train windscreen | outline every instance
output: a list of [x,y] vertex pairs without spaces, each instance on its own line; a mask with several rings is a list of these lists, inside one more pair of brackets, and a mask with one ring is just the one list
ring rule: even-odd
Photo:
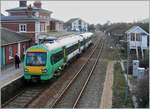
[[26,61],[26,65],[29,66],[45,66],[46,64],[47,54],[44,52],[28,52],[27,54]]

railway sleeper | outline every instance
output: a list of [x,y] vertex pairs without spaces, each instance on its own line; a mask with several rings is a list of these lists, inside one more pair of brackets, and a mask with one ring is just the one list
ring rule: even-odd
[[27,101],[31,99],[32,98],[28,99],[19,98],[15,101],[18,102],[29,102]]
[[[31,92],[33,93],[26,93],[22,95],[22,97],[32,97],[40,93],[38,92],[34,92],[36,93]],[[21,96],[20,96],[20,97],[21,97]]]
[[26,102],[23,103],[13,102],[7,106],[9,107],[13,107],[12,108],[14,107],[19,108],[17,107],[22,107],[27,104],[26,103]]

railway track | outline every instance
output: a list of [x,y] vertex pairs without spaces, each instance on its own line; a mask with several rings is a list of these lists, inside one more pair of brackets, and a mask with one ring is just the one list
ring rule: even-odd
[[[98,65],[98,62],[100,58],[101,54],[104,44],[102,44],[102,46],[97,58],[91,70],[89,75],[84,84],[78,96],[77,97],[77,98],[74,103],[73,106],[73,108],[84,108],[79,106],[81,105],[82,107],[82,103],[80,99],[81,99],[83,95],[85,90],[86,90],[86,87],[88,90],[88,86],[87,88],[89,82],[93,80],[91,80],[92,76],[94,77],[95,70],[97,65]],[[89,90],[90,90],[90,89],[89,88]],[[86,102],[86,99],[85,100]],[[84,105],[84,104],[83,103],[83,105]]]
[[[100,58],[103,47],[104,44],[102,40],[100,40],[99,44],[95,47],[91,54],[88,58],[88,60],[81,68],[72,79],[69,83],[59,95],[51,104],[49,104],[50,109],[51,108],[73,108],[71,107],[75,108],[77,106],[78,102],[80,99],[84,90],[85,89],[88,82],[93,73],[99,59]],[[79,82],[81,83],[76,83]]]
[[47,88],[49,87],[46,85],[39,84],[41,85],[32,86],[32,85],[28,87],[26,87],[15,96],[14,97],[10,99],[6,102],[3,104],[2,103],[2,108],[24,108],[28,107],[29,104],[35,99]]
[[94,72],[94,68],[95,69],[97,64],[100,57],[101,51],[102,53],[103,43],[97,58],[91,70],[89,75],[82,88],[76,100],[75,101],[74,106],[73,104],[73,108],[76,108],[81,97],[83,92],[84,92],[85,89],[91,77]]

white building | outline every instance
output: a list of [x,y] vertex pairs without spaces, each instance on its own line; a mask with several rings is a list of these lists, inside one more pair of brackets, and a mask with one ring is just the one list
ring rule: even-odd
[[142,53],[142,56],[144,56],[143,50],[148,49],[148,38],[149,34],[144,30],[138,26],[134,26],[131,28],[127,31],[126,30],[127,40],[129,45],[129,49],[132,50],[136,50],[137,57],[138,59],[138,50],[140,49]]
[[73,18],[71,19],[65,23],[65,28],[67,31],[71,31],[82,32],[88,31],[88,23],[83,20],[79,18]]

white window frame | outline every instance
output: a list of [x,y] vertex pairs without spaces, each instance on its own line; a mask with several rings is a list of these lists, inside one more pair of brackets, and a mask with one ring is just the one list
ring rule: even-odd
[[[19,24],[19,32],[27,32],[27,24]],[[24,26],[24,29],[22,29],[22,26]]]
[[41,23],[40,26],[40,30],[41,32],[45,32],[45,24]]
[[[8,47],[8,52],[9,60],[13,59],[13,47],[11,46]],[[10,52],[10,50],[11,50],[11,51]]]

